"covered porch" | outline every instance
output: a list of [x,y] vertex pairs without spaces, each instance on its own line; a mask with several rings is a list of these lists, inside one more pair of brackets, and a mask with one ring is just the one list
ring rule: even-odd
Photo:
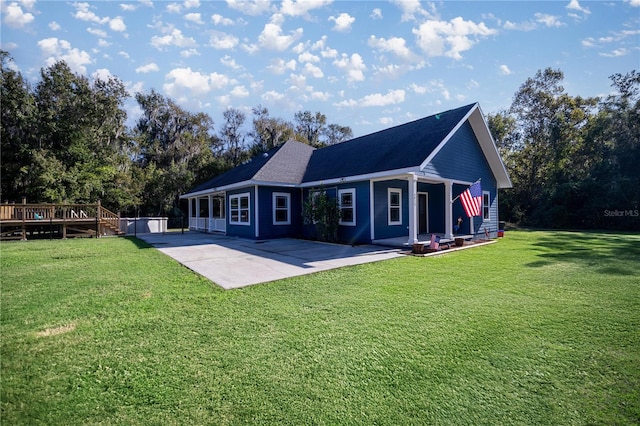
[[468,234],[454,235],[450,237],[446,237],[444,233],[436,233],[432,234],[419,234],[417,237],[418,241],[415,243],[409,243],[407,237],[400,237],[380,239],[372,241],[372,244],[388,247],[401,248],[405,248],[410,247],[414,244],[418,244],[429,245],[431,240],[431,235],[435,235],[439,237],[440,244],[447,244],[454,243],[457,238],[461,238],[466,241],[470,241],[474,239],[474,235]]
[[189,229],[202,232],[211,232],[226,233],[226,195],[223,191],[190,198],[188,199],[189,219]]

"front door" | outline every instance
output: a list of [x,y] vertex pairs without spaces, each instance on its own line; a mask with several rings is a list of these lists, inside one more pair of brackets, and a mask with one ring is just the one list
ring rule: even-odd
[[418,193],[418,234],[425,234],[429,232],[428,225],[428,193]]

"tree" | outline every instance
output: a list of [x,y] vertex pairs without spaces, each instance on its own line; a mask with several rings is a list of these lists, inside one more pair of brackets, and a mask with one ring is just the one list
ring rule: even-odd
[[149,94],[137,93],[136,98],[143,112],[135,128],[135,138],[137,142],[136,163],[141,170],[139,174],[145,182],[141,198],[141,204],[144,212],[155,215],[165,214],[179,207],[179,195],[187,191],[197,182],[202,180],[214,160],[212,150],[218,147],[219,142],[213,135],[213,121],[207,114],[187,112],[171,100],[152,90]]
[[224,148],[224,157],[234,168],[246,160],[248,155],[245,144],[245,135],[242,127],[246,119],[246,115],[240,110],[232,108],[227,108],[223,114],[224,122],[219,133],[219,138]]
[[298,111],[294,117],[296,134],[300,141],[308,144],[314,147],[321,147],[324,145],[319,138],[324,134],[326,123],[326,116],[318,111],[314,114],[309,111]]
[[338,201],[335,197],[330,197],[325,190],[311,190],[306,200],[303,205],[303,219],[305,224],[315,226],[316,238],[321,241],[335,242],[339,239],[337,233],[341,216],[341,212]]
[[267,151],[284,143],[293,138],[294,134],[293,125],[282,119],[270,117],[268,109],[259,105],[252,110],[254,115],[253,122],[253,128],[248,135],[253,139],[253,143],[250,149],[250,155],[253,156]]
[[353,133],[351,128],[347,126],[343,126],[336,124],[329,124],[324,132],[326,145],[332,145],[343,142],[352,138],[353,137]]
[[26,195],[29,189],[31,176],[29,172],[31,149],[35,135],[35,100],[29,86],[20,73],[13,69],[12,60],[7,51],[0,51],[1,76],[0,85],[0,146],[1,164],[0,191],[2,200],[18,200],[21,196]]

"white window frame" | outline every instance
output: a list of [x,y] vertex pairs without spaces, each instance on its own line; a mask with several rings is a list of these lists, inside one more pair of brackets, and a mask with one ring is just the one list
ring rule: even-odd
[[[272,211],[273,225],[291,225],[291,193],[274,192],[272,196],[272,201],[273,207]],[[287,217],[286,221],[277,221],[277,211],[286,211]],[[286,208],[279,208],[277,205],[277,197],[283,197],[286,201]]]
[[[356,188],[350,188],[348,189],[342,189],[338,190],[338,201],[341,214],[339,222],[339,225],[348,226],[356,226]],[[342,209],[348,209],[352,210],[352,215],[353,221],[346,221],[342,219]],[[342,194],[350,194],[352,202],[351,206],[345,208],[342,204]]]
[[[402,188],[388,188],[387,206],[388,206],[388,226],[398,225],[402,225],[402,219],[403,221],[402,214]],[[391,206],[391,199],[392,193],[398,193],[398,206]],[[391,216],[392,209],[398,209],[398,213],[399,221],[392,221]]]
[[[236,225],[251,226],[251,217],[250,213],[251,209],[250,202],[251,204],[250,192],[235,194],[229,196],[229,224]],[[242,204],[241,200],[246,197],[247,199],[247,207],[242,209]],[[242,210],[246,210],[247,214],[246,215],[247,221],[242,221]],[[233,207],[233,200],[237,198],[237,207],[235,210]],[[234,221],[233,216],[234,211],[237,211],[237,216],[238,220]]]
[[[491,212],[490,211],[490,192],[488,191],[483,191],[482,194],[482,203],[483,221],[490,221]],[[485,202],[485,198],[486,200],[488,202]]]

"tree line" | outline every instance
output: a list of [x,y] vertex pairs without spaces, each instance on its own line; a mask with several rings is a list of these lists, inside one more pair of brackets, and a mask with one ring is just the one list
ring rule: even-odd
[[[353,137],[351,127],[328,123],[325,114],[299,110],[291,121],[271,116],[267,108],[259,105],[252,109],[251,124],[245,112],[228,107],[216,132],[210,115],[188,111],[155,91],[134,94],[142,113],[132,127],[127,126],[127,115],[123,105],[129,96],[123,83],[116,77],[90,80],[72,72],[63,60],[40,70],[40,80],[33,85],[14,69],[9,52],[1,51],[1,200],[19,201],[23,196],[32,202],[90,203],[100,199],[104,205],[123,214],[180,217],[179,195],[200,183],[292,139],[318,147],[340,143]],[[549,68],[539,71],[520,86],[509,108],[486,118],[513,183],[513,188],[500,192],[500,219],[527,226],[562,228],[640,229],[640,74],[635,71],[611,76],[612,93],[601,99],[567,95],[562,85],[564,77],[562,71]]]
[[24,196],[31,202],[74,203],[93,203],[99,198],[103,205],[124,215],[181,216],[179,195],[186,192],[195,185],[240,164],[259,153],[267,151],[292,139],[318,147],[339,143],[353,137],[351,127],[328,123],[325,115],[319,112],[301,111],[296,113],[292,121],[271,117],[268,109],[260,105],[253,108],[252,124],[247,123],[247,115],[239,109],[229,108],[223,114],[223,122],[216,132],[210,115],[187,111],[170,99],[153,90],[147,93],[135,93],[135,99],[142,112],[132,128],[127,126],[127,115],[123,105],[129,96],[122,81],[115,77],[90,80],[73,72],[63,60],[40,70],[40,80],[33,86],[12,65],[12,60],[8,52],[0,51],[1,68],[1,201],[19,201]]
[[561,71],[548,68],[537,72],[535,76],[526,80],[515,94],[510,109],[488,116],[488,124],[505,162],[514,187],[500,193],[500,212],[503,220],[528,226],[571,229],[599,229],[640,230],[640,74],[636,71],[611,76],[612,93],[602,98],[574,96],[567,94],[562,85],[564,76]]

